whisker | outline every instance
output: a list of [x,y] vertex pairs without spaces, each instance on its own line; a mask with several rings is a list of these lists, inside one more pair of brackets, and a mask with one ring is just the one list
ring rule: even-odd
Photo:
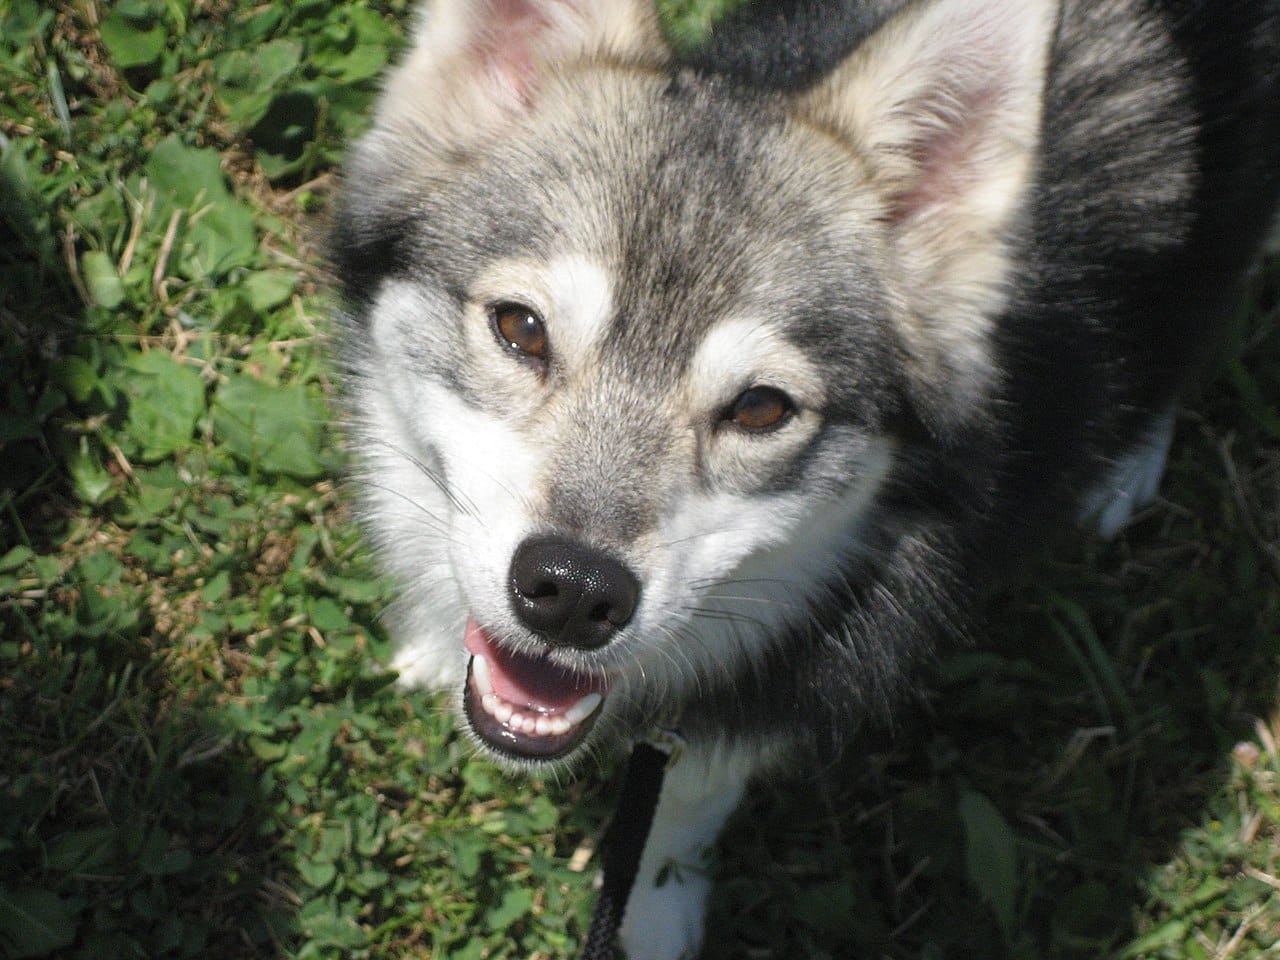
[[476,505],[462,491],[452,489],[438,470],[428,465],[412,453],[389,441],[371,434],[364,434],[362,439],[385,448],[399,456],[414,466],[440,490],[454,508],[470,517],[478,519]]
[[692,606],[684,608],[692,617],[738,625],[750,625],[756,627],[762,631],[768,631],[768,627],[762,620],[737,612]]
[[514,489],[502,478],[481,467],[473,467],[480,472],[510,497],[527,516],[536,513],[533,503],[527,495]]
[[728,586],[761,585],[771,586],[780,585],[794,585],[794,581],[784,577],[768,578],[764,577],[748,578],[732,578],[708,577],[706,578],[695,578],[688,581],[691,588],[696,590],[709,586]]
[[752,527],[719,527],[713,530],[708,530],[661,542],[657,546],[662,549],[681,544],[693,542],[728,533],[741,533],[750,532]]
[[447,529],[448,525],[445,521],[419,502],[401,491],[384,484],[368,480],[367,485],[372,488],[380,490],[400,499],[427,517],[433,522],[438,525],[441,530]]
[[699,593],[699,599],[736,603],[754,603],[780,607],[795,610],[805,610],[809,608],[807,604],[800,604],[773,597],[727,594],[721,594]]

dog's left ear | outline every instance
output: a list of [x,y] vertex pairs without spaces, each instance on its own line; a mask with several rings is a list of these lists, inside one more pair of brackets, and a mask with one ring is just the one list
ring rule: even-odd
[[419,125],[428,127],[439,142],[457,145],[501,129],[536,103],[539,86],[547,73],[575,60],[598,58],[625,62],[651,64],[668,58],[651,0],[426,0],[421,4],[414,41],[406,57],[390,74],[378,107],[377,126]]
[[889,269],[898,273],[899,327],[913,366],[913,380],[932,417],[961,416],[990,384],[992,373],[986,337],[995,316],[1007,303],[1014,244],[1037,163],[1047,66],[1058,19],[1058,0],[936,0],[909,6],[864,43],[832,74],[797,102],[810,119],[837,134],[866,162],[873,185],[882,200],[882,217],[891,245]]

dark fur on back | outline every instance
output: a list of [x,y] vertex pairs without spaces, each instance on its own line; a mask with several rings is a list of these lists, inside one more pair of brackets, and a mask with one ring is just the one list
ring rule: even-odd
[[[1155,24],[1166,25],[1183,63],[1172,66],[1126,61],[1121,50],[1106,74],[1071,69],[1072,57],[1086,57],[1069,27],[1118,4],[1068,4],[1046,109],[1043,178],[1035,203],[1028,287],[1021,306],[1000,325],[1008,379],[1013,463],[1004,486],[1010,516],[1023,518],[1025,527],[1012,533],[1015,543],[1079,490],[1081,452],[1103,465],[1135,441],[1151,417],[1177,395],[1221,345],[1223,321],[1238,301],[1243,272],[1273,220],[1280,188],[1280,5],[1273,2],[1217,4],[1200,0],[1166,0],[1149,6]],[[1186,141],[1191,165],[1186,189],[1166,192],[1161,179],[1178,142]],[[1162,73],[1178,84],[1171,105],[1184,112],[1151,116],[1148,89]],[[1106,129],[1094,129],[1090,100],[1105,96],[1132,100],[1131,113],[1117,112]],[[1102,422],[1081,418],[1081,411],[1099,409],[1110,418]]]

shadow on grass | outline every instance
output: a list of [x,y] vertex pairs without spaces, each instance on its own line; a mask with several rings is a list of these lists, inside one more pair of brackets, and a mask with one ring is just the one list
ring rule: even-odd
[[23,649],[19,666],[6,675],[0,706],[0,767],[4,799],[0,838],[5,855],[0,875],[0,940],[10,957],[225,957],[273,955],[273,945],[291,925],[284,889],[270,883],[272,853],[260,835],[264,809],[252,763],[238,753],[235,735],[221,730],[207,703],[171,701],[158,662],[124,637],[107,632],[97,639],[81,636],[82,645],[41,636],[18,641]]
[[38,193],[32,168],[39,160],[19,143],[0,144],[0,392],[0,456],[5,468],[0,473],[0,548],[44,539],[46,528],[58,525],[66,512],[67,492],[64,465],[68,454],[54,419],[66,416],[67,396],[55,383],[53,370],[63,342],[76,334],[83,305],[74,288],[53,224],[53,212]]
[[[997,604],[1022,624],[979,652],[952,652],[928,672],[919,695],[895,716],[893,731],[868,731],[828,783],[786,783],[754,804],[728,836],[719,897],[720,926],[734,930],[732,939],[708,945],[708,960],[746,956],[754,947],[773,957],[1090,958],[1123,955],[1134,938],[1151,930],[1136,923],[1139,915],[1167,916],[1204,894],[1203,907],[1227,893],[1221,870],[1230,868],[1242,823],[1222,809],[1233,743],[1253,738],[1255,719],[1274,712],[1276,635],[1228,613],[1209,630],[1189,630],[1164,649],[1120,650],[1092,635],[1061,636],[1064,614],[1076,629],[1078,608],[1036,589]],[[1222,848],[1188,864],[1185,890],[1158,890],[1158,872],[1177,856],[1187,830],[1218,820]]]
[[163,655],[150,646],[145,584],[126,576],[124,563],[97,534],[103,518],[82,500],[96,476],[110,478],[99,451],[87,447],[88,420],[110,414],[92,387],[85,287],[68,267],[53,202],[36,189],[39,150],[7,141],[0,157],[0,557],[0,955],[7,957],[147,958],[268,956],[290,922],[286,892],[272,883],[272,845],[263,842],[264,804],[252,759],[213,707],[213,689],[182,697],[168,683]]

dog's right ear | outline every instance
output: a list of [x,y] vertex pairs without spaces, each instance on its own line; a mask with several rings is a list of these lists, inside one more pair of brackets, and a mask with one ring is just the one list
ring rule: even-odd
[[666,60],[667,54],[651,0],[436,0],[426,4],[417,21],[411,51],[390,76],[377,110],[376,126],[394,129],[409,125],[431,132],[432,138],[451,145],[495,129],[536,102],[539,85],[546,73],[577,58],[653,64]]
[[669,58],[651,0],[428,0],[417,15],[411,47],[390,73],[376,107],[372,129],[353,146],[345,165],[345,186],[330,239],[331,255],[348,300],[357,303],[369,300],[418,211],[415,204],[423,180],[435,174],[439,162],[457,162],[490,138],[499,137],[537,103],[540,87],[550,74],[578,60],[657,67]]

